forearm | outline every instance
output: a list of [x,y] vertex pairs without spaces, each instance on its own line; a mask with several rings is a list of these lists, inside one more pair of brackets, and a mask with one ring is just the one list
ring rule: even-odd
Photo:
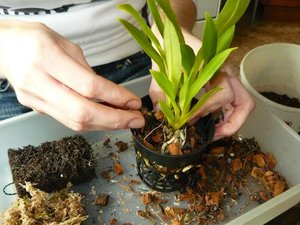
[[201,46],[201,41],[191,33],[196,22],[197,10],[196,6],[193,0],[170,0],[171,5],[177,17],[179,23],[182,29],[185,40],[186,43],[191,46],[196,54]]
[[[177,19],[182,29],[185,41],[188,44],[192,47],[195,53],[198,51],[201,46],[201,41],[191,33],[195,24],[196,18],[197,13],[196,6],[193,0],[170,0],[170,3],[177,17]],[[152,29],[158,38],[161,43],[162,41],[160,35],[155,24],[153,24]]]
[[[8,25],[7,27],[7,21],[0,21],[0,49],[2,49],[2,51],[0,52],[3,52],[3,46],[7,45],[7,42],[6,44],[4,40],[6,33]],[[2,63],[4,59],[3,60],[2,54],[0,54],[0,78],[4,78],[5,73],[4,70]]]
[[183,29],[189,32],[191,32],[194,26],[196,20],[197,12],[196,6],[193,0],[170,0],[171,5],[177,17],[179,23]]

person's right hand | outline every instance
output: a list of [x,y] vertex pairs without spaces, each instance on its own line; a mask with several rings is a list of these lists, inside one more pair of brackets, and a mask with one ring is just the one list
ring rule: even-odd
[[6,21],[0,21],[0,75],[5,76],[10,82],[14,88],[18,99],[20,103],[33,109],[39,112],[48,114],[70,128],[77,131],[90,130],[134,128],[144,127],[144,120],[141,114],[138,110],[141,106],[141,102],[139,98],[124,88],[95,74],[86,61],[81,48],[77,45],[67,40],[43,24],[8,20]]

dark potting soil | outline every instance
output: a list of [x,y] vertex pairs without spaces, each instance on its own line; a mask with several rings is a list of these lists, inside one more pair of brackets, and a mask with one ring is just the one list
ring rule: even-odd
[[[147,141],[148,143],[147,147],[157,152],[160,152],[161,148],[161,145],[165,142],[162,142],[164,133],[163,128],[164,127],[160,125],[161,121],[156,120],[154,116],[153,115],[153,111],[148,114],[145,115],[145,119],[146,123],[145,127],[141,130],[141,135],[140,137],[141,141]],[[200,146],[205,143],[205,139],[203,136],[196,132],[196,130],[195,126],[192,126],[187,128],[187,137],[194,136],[195,138],[195,143],[194,145]],[[187,138],[184,148],[181,149],[183,155],[184,154],[189,154],[193,149],[197,149],[197,147],[193,146],[192,148],[191,139]],[[149,135],[146,139],[143,138]]]
[[278,94],[274,92],[261,92],[259,93],[270,100],[283,105],[296,108],[300,108],[300,100],[296,98],[292,97],[287,96],[289,95],[283,94]]
[[[159,153],[161,152],[161,148],[164,143],[164,139],[167,135],[164,129],[166,122],[161,118],[156,118],[154,111],[146,108],[142,106],[142,112],[145,118],[145,127],[136,130],[136,136],[140,141],[142,143],[148,148],[155,152]],[[212,123],[213,117],[207,115],[207,118],[203,118],[196,123],[190,126],[189,125],[185,127],[186,131],[186,140],[184,146],[180,150],[180,154],[171,154],[167,148],[164,154],[171,155],[182,155],[189,154],[200,149],[202,145],[207,145],[207,143],[211,141],[212,136],[214,132],[214,123]]]
[[[296,98],[290,97],[288,95],[284,94],[278,94],[274,92],[261,92],[259,93],[270,100],[282,105],[283,105],[295,108],[300,108],[300,100]],[[299,130],[297,133],[300,135],[300,127]]]
[[[168,125],[166,120],[162,112],[154,112],[151,99],[148,94],[142,98],[142,106],[141,111],[145,119],[145,126],[140,129],[133,129],[133,134],[139,141],[143,145],[147,148],[154,152],[159,153],[163,155],[171,155],[175,156],[184,155],[188,155],[191,153],[199,152],[199,149],[203,150],[206,145],[210,142],[213,136],[215,124],[215,120],[211,114],[205,117],[200,119],[194,124],[190,126],[182,127],[181,131],[186,133],[186,137],[183,146],[179,146],[179,144],[175,142],[170,141],[170,137],[172,140],[176,135],[174,135],[175,131]],[[162,147],[168,140],[169,142],[166,149],[162,150]],[[197,100],[193,98],[192,105],[196,104]],[[177,135],[181,136],[178,132]],[[181,140],[184,138],[180,138]]]
[[66,187],[68,183],[77,184],[90,180],[95,177],[95,169],[96,163],[92,148],[82,136],[77,135],[72,137],[67,137],[57,141],[46,142],[36,147],[31,145],[16,149],[9,149],[8,152],[9,162],[13,177],[13,180],[16,186],[19,197],[27,195],[26,191],[22,186],[25,182],[30,182],[34,184],[36,188],[49,193],[51,192],[58,191]]

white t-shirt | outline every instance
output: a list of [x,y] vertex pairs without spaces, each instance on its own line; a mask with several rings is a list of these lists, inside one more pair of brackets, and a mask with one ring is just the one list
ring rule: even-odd
[[[34,21],[43,23],[63,36],[81,46],[90,66],[101,65],[124,58],[141,50],[138,44],[134,41],[129,33],[124,29],[122,25],[117,19],[121,17],[128,21],[136,24],[129,14],[122,12],[115,7],[120,4],[130,3],[135,8],[139,11],[143,8],[146,2],[145,0],[101,0],[90,2],[92,0],[4,0],[0,0],[0,19],[15,19],[27,21]],[[23,8],[40,8],[45,9],[38,12],[29,10],[24,12]]]

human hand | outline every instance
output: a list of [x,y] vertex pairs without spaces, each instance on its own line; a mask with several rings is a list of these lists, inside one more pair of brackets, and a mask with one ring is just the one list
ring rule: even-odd
[[[190,119],[189,123],[191,124],[195,123],[198,119],[207,115],[207,114],[216,112],[222,110],[223,115],[223,119],[216,125],[216,127],[213,139],[215,141],[221,139],[221,138],[230,136],[234,134],[239,130],[255,107],[255,102],[251,96],[245,88],[241,82],[238,77],[236,77],[231,68],[227,64],[222,70],[206,87],[206,90],[217,86],[222,88],[222,90],[218,92],[208,100],[196,114]],[[164,100],[165,96],[153,78],[152,80],[149,95],[151,96],[154,106],[157,107],[158,100]]]
[[208,113],[215,112],[221,109],[223,114],[223,119],[217,124],[213,140],[215,141],[221,139],[221,138],[230,136],[234,134],[239,130],[246,120],[250,113],[254,110],[255,106],[255,102],[251,96],[245,88],[239,79],[234,73],[232,69],[229,65],[226,65],[216,77],[212,79],[209,85],[207,85],[206,90],[217,86],[223,88],[222,90],[218,92],[208,100],[197,114],[191,119],[190,123],[194,123],[198,119],[208,114]]
[[48,114],[68,127],[76,131],[108,129],[137,128],[144,126],[144,120],[138,109],[142,106],[139,98],[124,88],[113,83],[95,74],[87,63],[80,47],[64,38],[44,25],[39,23],[29,23],[17,21],[0,21],[0,74],[5,76],[10,82],[14,88],[19,102],[39,112]]

